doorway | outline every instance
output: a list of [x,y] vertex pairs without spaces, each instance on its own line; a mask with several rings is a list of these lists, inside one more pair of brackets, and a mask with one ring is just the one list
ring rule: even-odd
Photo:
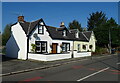
[[55,43],[52,43],[52,53],[57,53],[57,45],[59,44]]

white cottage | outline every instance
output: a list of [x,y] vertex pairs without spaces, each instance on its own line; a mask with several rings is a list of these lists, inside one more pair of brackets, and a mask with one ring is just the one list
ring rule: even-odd
[[6,45],[6,56],[14,58],[22,59],[26,60],[27,59],[32,59],[44,61],[51,61],[55,60],[71,58],[74,57],[74,43],[75,41],[79,41],[86,42],[86,40],[83,40],[85,36],[85,34],[82,35],[82,36],[75,38],[76,35],[72,33],[64,26],[64,23],[61,23],[60,28],[53,27],[49,26],[47,26],[43,20],[44,19],[40,19],[36,21],[32,22],[28,22],[24,21],[24,16],[19,16],[18,18],[18,22],[12,25],[11,28],[11,36]]

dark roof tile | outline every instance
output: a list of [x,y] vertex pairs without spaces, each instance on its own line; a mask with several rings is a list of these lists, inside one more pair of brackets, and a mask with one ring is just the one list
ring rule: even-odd
[[26,35],[30,34],[38,23],[42,20],[40,18],[39,20],[32,22],[19,22],[25,32]]
[[[79,38],[76,38],[75,36],[75,32],[76,34],[77,30],[69,30],[65,27],[61,28],[51,27],[53,26],[47,26],[45,25],[47,29],[47,30],[49,33],[52,39],[58,39],[65,40],[69,40],[84,41],[88,41],[87,38],[90,39],[92,31],[91,33],[91,31],[87,32],[80,32],[79,34]],[[41,21],[43,21],[43,23],[45,22],[41,19],[38,20],[33,22],[22,22],[24,23],[20,22],[19,22],[25,32],[26,35],[29,35],[35,28],[37,24]],[[63,30],[66,30],[67,32],[67,36],[63,36],[62,33]]]

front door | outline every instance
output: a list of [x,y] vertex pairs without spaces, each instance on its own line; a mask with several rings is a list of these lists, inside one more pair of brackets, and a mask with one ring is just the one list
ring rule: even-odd
[[57,53],[57,45],[59,44],[55,43],[52,43],[52,53]]

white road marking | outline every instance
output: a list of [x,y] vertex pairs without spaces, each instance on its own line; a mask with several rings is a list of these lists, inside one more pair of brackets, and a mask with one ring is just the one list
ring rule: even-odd
[[120,61],[119,63],[115,63],[118,65],[120,64]]
[[99,71],[89,75],[82,78],[76,81],[81,81],[90,77],[97,74],[106,70],[110,68],[108,67],[106,68],[105,68]]

